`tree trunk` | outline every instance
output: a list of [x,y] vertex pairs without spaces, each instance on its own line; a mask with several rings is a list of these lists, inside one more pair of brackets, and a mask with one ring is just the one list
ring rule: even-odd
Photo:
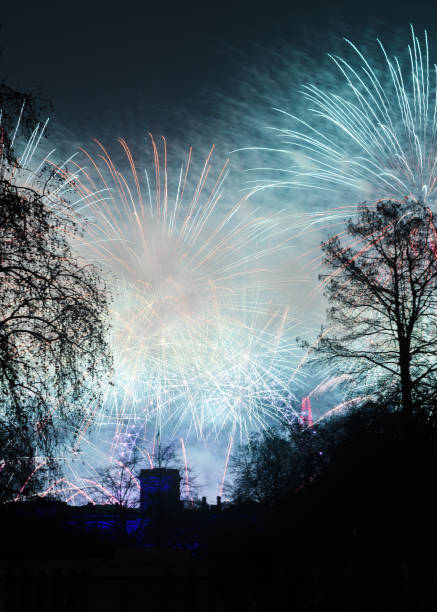
[[411,359],[409,342],[404,340],[399,343],[399,360],[401,384],[402,402],[402,410],[407,421],[412,414],[413,407],[412,394],[412,388],[410,370],[410,361]]

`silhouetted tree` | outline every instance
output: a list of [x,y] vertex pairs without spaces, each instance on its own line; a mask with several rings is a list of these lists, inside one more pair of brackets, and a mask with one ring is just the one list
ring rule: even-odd
[[353,377],[356,386],[365,379],[375,381],[375,390],[379,393],[384,388],[385,395],[399,391],[401,404],[405,415],[411,415],[415,403],[427,401],[435,392],[437,375],[437,320],[435,316],[437,305],[437,234],[431,210],[419,202],[405,200],[401,202],[393,201],[379,201],[375,207],[360,205],[357,220],[349,220],[347,226],[350,242],[343,245],[337,235],[321,245],[325,263],[331,272],[321,277],[325,285],[325,293],[330,303],[328,314],[329,328],[321,331],[316,348],[317,358],[336,366],[339,371],[347,370]]
[[99,485],[97,488],[99,498],[105,502],[125,507],[137,507],[139,499],[140,485],[137,476],[139,461],[136,457],[131,459],[123,461],[118,459],[113,459],[110,464],[97,470]]
[[248,443],[240,447],[232,457],[231,470],[233,477],[233,483],[231,487],[231,495],[234,500],[240,502],[252,501],[263,504],[267,507],[277,504],[279,500],[293,492],[297,491],[304,485],[312,480],[319,471],[320,455],[320,444],[317,438],[317,429],[303,426],[296,420],[291,424],[274,429],[267,429],[260,433],[252,434]]
[[291,446],[289,440],[279,431],[269,429],[261,433],[255,433],[251,435],[248,444],[240,447],[231,459],[231,471],[233,478],[233,484],[231,490],[232,497],[240,502],[251,501],[270,505],[282,496],[286,483],[290,481],[291,461]]
[[[35,463],[37,456],[43,456],[45,467],[53,466],[54,450],[70,430],[77,428],[83,416],[86,403],[99,400],[100,383],[109,370],[111,363],[107,342],[107,298],[104,285],[95,267],[83,263],[72,254],[68,239],[79,232],[68,205],[47,187],[41,193],[28,187],[17,186],[3,175],[0,179],[0,430],[1,498],[19,492],[23,486],[21,471],[29,473],[38,467]],[[37,478],[25,488],[30,493],[30,484],[37,483]]]
[[110,504],[115,507],[118,524],[123,536],[127,536],[127,524],[128,508],[137,508],[140,496],[140,485],[137,475],[139,463],[138,457],[134,456],[130,459],[126,460],[115,459],[108,465],[97,470],[98,478],[98,484],[95,488],[96,493],[95,498],[106,504]]
[[[391,406],[371,402],[343,411],[338,411],[306,428],[265,433],[257,438],[257,449],[248,459],[252,465],[246,481],[247,471],[236,484],[246,495],[243,501],[251,499],[262,503],[255,504],[235,503],[212,527],[208,542],[215,561],[217,587],[227,602],[232,591],[238,593],[229,610],[245,609],[247,591],[255,598],[254,609],[275,608],[313,610],[366,610],[379,606],[383,610],[401,609],[407,592],[409,599],[408,609],[431,609],[432,605],[419,603],[435,597],[431,586],[435,563],[432,556],[436,539],[435,521],[423,519],[435,508],[434,468],[436,461],[436,423],[426,411],[416,411],[410,416],[410,439],[405,443],[402,413]],[[407,446],[414,480],[407,482],[402,467]],[[277,478],[274,490],[271,482]],[[245,574],[241,568],[251,568]]]

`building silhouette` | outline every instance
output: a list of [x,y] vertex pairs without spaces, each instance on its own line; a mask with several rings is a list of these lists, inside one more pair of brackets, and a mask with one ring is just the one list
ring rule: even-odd
[[145,512],[158,501],[160,503],[165,503],[166,507],[172,507],[176,508],[180,506],[180,485],[181,477],[178,469],[160,468],[155,468],[151,469],[145,469],[141,470],[139,479],[140,481],[140,511]]

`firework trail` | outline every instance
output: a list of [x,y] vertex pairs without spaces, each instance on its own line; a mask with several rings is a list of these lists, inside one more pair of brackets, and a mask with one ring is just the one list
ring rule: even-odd
[[189,473],[188,466],[186,451],[184,441],[182,437],[180,439],[182,452],[183,456],[184,465],[185,479],[185,484],[187,495],[192,504],[193,503],[193,499],[191,490],[190,489]]
[[301,93],[307,105],[307,117],[300,117],[276,108],[286,119],[288,126],[273,128],[281,142],[279,146],[262,149],[292,162],[267,172],[267,168],[256,168],[258,176],[251,188],[255,192],[272,186],[297,189],[306,188],[330,192],[329,201],[356,199],[376,200],[384,198],[401,199],[405,197],[432,201],[436,188],[437,139],[437,67],[430,64],[427,32],[421,42],[411,26],[411,43],[407,49],[407,57],[403,60],[391,56],[378,39],[379,54],[374,57],[367,58],[354,43],[344,38],[351,52],[347,59],[336,55],[329,55],[340,76],[340,84],[330,90],[310,83],[303,86]]

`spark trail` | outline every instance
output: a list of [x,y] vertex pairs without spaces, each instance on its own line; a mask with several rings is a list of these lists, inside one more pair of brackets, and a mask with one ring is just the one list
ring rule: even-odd
[[308,105],[306,116],[297,116],[280,109],[275,109],[283,115],[288,125],[274,129],[280,141],[280,146],[263,149],[294,161],[272,170],[265,178],[266,170],[258,167],[252,193],[269,187],[302,188],[331,192],[330,201],[365,200],[375,200],[383,198],[400,199],[407,197],[428,201],[434,199],[436,188],[437,141],[437,67],[430,64],[428,39],[426,30],[422,42],[416,35],[411,25],[411,39],[405,60],[390,55],[381,42],[377,41],[379,53],[367,58],[354,43],[344,38],[351,52],[347,59],[336,55],[329,55],[340,76],[338,89],[324,89],[312,83],[303,86],[301,92]]

